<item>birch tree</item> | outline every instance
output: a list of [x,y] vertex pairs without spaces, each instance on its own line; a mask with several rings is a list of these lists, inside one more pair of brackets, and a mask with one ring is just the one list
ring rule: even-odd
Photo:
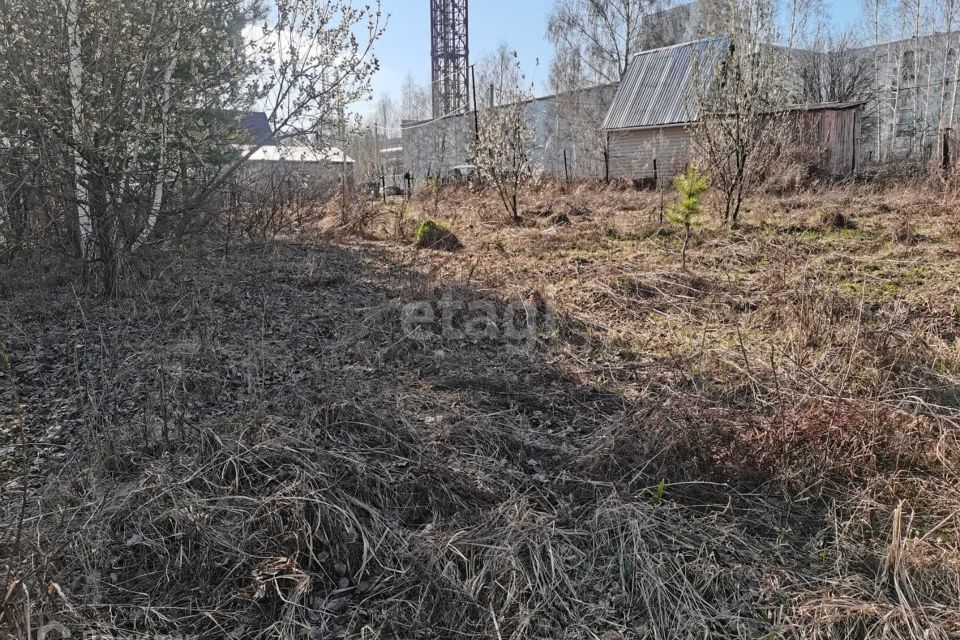
[[929,84],[929,78],[926,77],[930,61],[927,48],[919,39],[924,32],[924,26],[928,19],[928,5],[922,0],[901,0],[898,11],[902,32],[910,38],[910,43],[905,51],[903,63],[906,67],[900,91],[907,93],[907,104],[910,111],[908,136],[909,140],[908,154],[912,156],[923,149],[926,135],[926,102],[925,97]]
[[554,153],[561,154],[567,152],[568,170],[574,175],[606,176],[609,157],[609,140],[601,127],[617,85],[591,87],[584,77],[581,65],[576,60],[577,52],[568,52],[571,59],[553,65],[550,76],[550,88],[557,97],[547,105],[549,110],[547,124],[549,143]]
[[[355,8],[346,0],[274,0],[262,8],[241,0],[179,0],[145,5],[133,0],[7,0],[0,5],[0,20],[9,32],[0,41],[0,58],[5,72],[0,80],[0,93],[10,96],[19,135],[31,138],[32,153],[42,155],[46,185],[60,185],[75,250],[108,292],[114,289],[123,262],[146,243],[165,213],[189,213],[232,175],[263,141],[244,140],[241,119],[228,116],[256,106],[267,111],[277,140],[310,139],[323,146],[342,106],[366,96],[376,63],[371,50],[381,31],[379,5]],[[170,197],[173,184],[179,185],[177,202]]]
[[942,27],[944,33],[940,36],[941,42],[941,61],[939,108],[939,129],[944,130],[951,128],[954,121],[953,116],[953,105],[951,98],[955,93],[955,80],[957,76],[958,52],[959,41],[956,31],[960,17],[960,0],[938,0],[935,5],[935,13],[937,21]]
[[515,97],[517,88],[521,81],[516,61],[516,53],[505,43],[501,43],[495,50],[480,57],[475,66],[475,77],[477,96],[479,102],[489,108],[494,106],[506,104]]
[[[598,86],[612,86],[619,82],[635,54],[646,49],[673,43],[683,25],[667,24],[656,14],[676,4],[671,0],[556,0],[548,19],[547,37],[555,50],[549,73],[550,90],[558,95],[551,120],[551,138],[563,145],[555,153],[569,152],[574,165],[586,173],[605,176],[609,153],[607,136],[599,129],[613,94],[601,90],[586,92]],[[690,19],[690,14],[684,13],[677,18]]]
[[826,9],[823,4],[822,0],[784,0],[785,22],[783,37],[783,45],[791,49],[809,46],[816,38],[816,26],[826,19]]
[[[873,80],[872,101],[868,108],[873,111],[866,114],[865,125],[875,127],[875,156],[878,163],[884,159],[886,148],[883,131],[887,128],[888,110],[884,80],[884,65],[887,54],[881,45],[890,37],[890,26],[889,21],[890,13],[889,0],[861,0],[867,36],[872,45]],[[894,119],[896,113],[894,108],[892,116]]]
[[401,89],[401,93],[400,116],[401,120],[414,121],[419,121],[429,119],[431,115],[432,104],[432,100],[429,87],[417,84],[412,75],[408,75],[405,80]]
[[547,37],[555,49],[555,65],[574,62],[580,65],[586,84],[594,85],[618,82],[635,54],[645,49],[664,44],[657,39],[660,33],[646,22],[656,12],[673,5],[666,0],[556,0],[548,19]]
[[66,12],[68,83],[70,99],[70,112],[69,116],[73,146],[73,181],[76,200],[77,214],[78,246],[81,256],[88,256],[93,235],[93,227],[87,190],[87,172],[78,142],[82,137],[81,121],[83,112],[82,105],[83,80],[82,57],[79,16],[79,0],[66,0]]

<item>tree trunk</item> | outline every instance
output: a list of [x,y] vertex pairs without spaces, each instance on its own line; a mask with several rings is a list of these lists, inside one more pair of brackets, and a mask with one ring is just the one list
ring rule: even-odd
[[875,68],[875,79],[874,96],[876,104],[877,121],[876,119],[877,134],[876,163],[881,162],[883,151],[883,135],[882,131],[883,123],[883,114],[880,75],[879,50],[874,54]]
[[108,194],[108,182],[104,174],[105,170],[101,165],[93,164],[88,173],[88,194],[89,200],[88,209],[92,225],[92,236],[91,240],[96,249],[95,261],[100,265],[98,269],[103,293],[108,296],[115,294],[119,264],[119,256],[114,238],[115,222],[111,212]]
[[153,200],[144,227],[131,247],[131,251],[136,251],[147,240],[155,225],[161,208],[166,176],[166,154],[168,121],[171,109],[170,103],[171,97],[171,82],[178,60],[177,45],[178,35],[175,35],[174,42],[175,51],[165,71],[163,89],[163,99],[161,117],[161,131],[158,167],[155,182]]
[[956,57],[953,72],[953,89],[951,97],[948,125],[951,129],[954,126],[958,93],[958,85],[960,85],[960,51],[958,51],[958,55]]
[[687,252],[689,240],[690,232],[690,225],[688,222],[685,226],[685,231],[683,243],[682,248],[682,268],[685,272],[687,269]]
[[85,259],[95,256],[96,251],[87,185],[88,177],[82,152],[82,130],[81,126],[83,78],[81,42],[79,32],[79,0],[66,0],[66,22],[69,60],[68,69],[68,82],[71,106],[72,157],[74,186],[76,231],[75,241],[78,254]]

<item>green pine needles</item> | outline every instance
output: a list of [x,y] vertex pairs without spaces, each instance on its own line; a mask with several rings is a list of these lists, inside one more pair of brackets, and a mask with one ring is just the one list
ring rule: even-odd
[[667,212],[667,217],[670,221],[683,226],[685,230],[682,251],[682,267],[686,271],[687,257],[687,251],[691,228],[696,224],[702,212],[700,201],[702,196],[709,188],[709,177],[699,172],[694,166],[689,166],[685,173],[676,177],[675,184],[679,197],[669,208]]

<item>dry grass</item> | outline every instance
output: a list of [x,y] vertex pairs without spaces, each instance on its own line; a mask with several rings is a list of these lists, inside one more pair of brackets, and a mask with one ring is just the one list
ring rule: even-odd
[[[529,194],[522,226],[506,225],[491,195],[460,190],[394,215],[371,216],[362,236],[315,243],[278,242],[229,255],[157,255],[152,279],[114,303],[95,302],[52,276],[45,290],[30,278],[5,280],[0,315],[13,370],[0,379],[7,433],[0,435],[0,479],[10,499],[3,503],[4,626],[17,637],[33,636],[51,618],[85,631],[189,634],[203,637],[696,638],[960,638],[960,362],[957,308],[960,259],[953,211],[924,190],[841,187],[749,202],[743,229],[700,228],[690,248],[690,272],[678,268],[678,234],[659,224],[660,194],[617,187],[546,185]],[[450,299],[487,302],[499,311],[520,300],[551,311],[557,319],[531,352],[500,341],[408,333],[401,321],[404,303]],[[465,245],[458,253],[415,250],[408,234],[425,218],[441,219]],[[23,411],[11,411],[15,378]],[[25,477],[18,463],[25,450],[31,466]]]

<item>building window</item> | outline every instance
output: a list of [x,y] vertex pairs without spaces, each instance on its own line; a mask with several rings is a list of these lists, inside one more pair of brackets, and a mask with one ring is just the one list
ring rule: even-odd
[[911,50],[907,50],[903,54],[901,62],[901,75],[902,81],[906,83],[913,82],[915,79],[915,59],[915,52]]
[[914,136],[915,130],[914,111],[910,108],[902,108],[898,111],[897,118],[896,131],[895,135],[899,138],[908,138]]

